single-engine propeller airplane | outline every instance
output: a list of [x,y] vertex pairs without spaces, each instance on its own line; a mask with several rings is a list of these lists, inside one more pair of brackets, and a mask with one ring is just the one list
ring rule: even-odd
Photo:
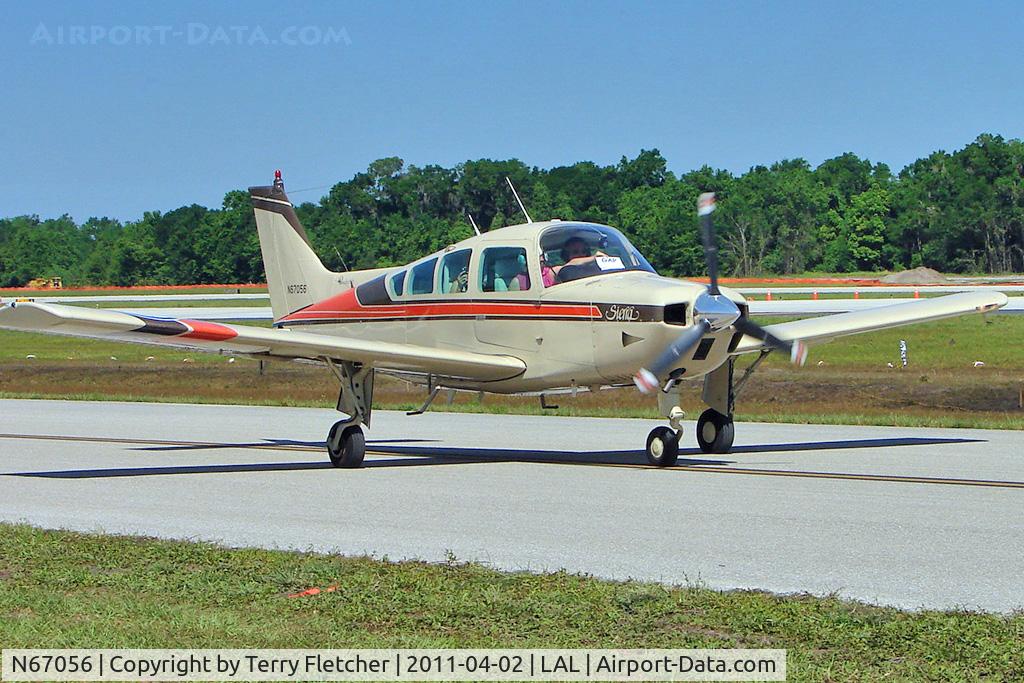
[[[274,318],[273,329],[190,320],[150,318],[118,312],[42,303],[12,303],[0,309],[0,327],[14,329],[177,346],[256,358],[313,361],[326,365],[341,382],[337,407],[346,416],[331,427],[326,444],[331,462],[338,467],[359,467],[366,449],[362,425],[370,425],[375,372],[385,373],[428,386],[429,394],[422,413],[442,388],[509,394],[546,394],[636,385],[641,392],[658,395],[660,411],[670,422],[649,432],[646,455],[652,465],[669,467],[677,461],[683,411],[678,406],[683,380],[703,378],[702,399],[708,406],[697,421],[696,436],[702,452],[729,453],[734,437],[733,413],[737,393],[766,354],[778,349],[802,365],[808,345],[847,335],[1000,308],[1008,299],[1000,292],[971,292],[761,327],[750,319],[744,297],[718,285],[717,246],[712,224],[713,194],[701,195],[698,207],[710,285],[661,277],[619,230],[600,224],[553,220],[530,222],[481,233],[402,267],[336,273],[328,270],[316,255],[276,172],[273,185],[250,188]],[[761,354],[738,380],[733,377],[736,357],[749,353]]]

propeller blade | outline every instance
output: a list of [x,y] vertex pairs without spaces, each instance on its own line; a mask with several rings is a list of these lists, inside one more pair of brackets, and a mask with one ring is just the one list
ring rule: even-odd
[[660,388],[659,378],[681,357],[696,345],[711,328],[711,324],[706,320],[702,320],[691,327],[686,329],[675,341],[671,343],[653,363],[647,368],[641,368],[634,377],[634,382],[641,393],[648,394]]
[[791,341],[785,341],[773,335],[764,328],[745,317],[740,317],[733,324],[735,328],[744,334],[764,341],[771,347],[785,351],[794,365],[803,366],[807,357],[807,347],[805,343],[799,340]]
[[719,295],[718,280],[718,270],[717,247],[711,215],[716,205],[714,193],[707,192],[700,195],[698,201],[698,213],[700,220],[701,235],[710,281],[708,292],[712,295]]

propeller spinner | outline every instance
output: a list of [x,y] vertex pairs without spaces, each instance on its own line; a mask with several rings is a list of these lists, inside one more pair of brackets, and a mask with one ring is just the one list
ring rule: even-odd
[[740,310],[732,300],[721,294],[718,285],[718,268],[717,247],[711,215],[716,207],[714,193],[702,193],[698,200],[701,234],[710,282],[706,290],[697,297],[693,305],[693,326],[688,328],[662,352],[648,368],[641,368],[634,377],[634,382],[642,393],[651,393],[660,388],[660,380],[680,359],[691,351],[707,333],[724,329],[730,325],[740,332],[764,341],[768,346],[786,351],[794,364],[803,365],[806,359],[806,345],[800,341],[790,342],[778,338],[759,325],[742,316]]

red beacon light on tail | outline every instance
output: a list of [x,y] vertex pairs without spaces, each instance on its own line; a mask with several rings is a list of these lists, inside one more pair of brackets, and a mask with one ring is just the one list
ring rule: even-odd
[[275,188],[282,188],[283,186],[282,172],[279,169],[274,171],[274,182],[273,184]]

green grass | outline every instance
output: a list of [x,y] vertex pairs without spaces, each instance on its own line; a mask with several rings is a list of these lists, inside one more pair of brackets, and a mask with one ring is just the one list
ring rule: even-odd
[[[1012,340],[1024,339],[1024,316],[992,315],[966,317],[848,337],[812,347],[808,366],[794,370],[780,354],[772,354],[755,377],[755,388],[761,380],[778,382],[779,389],[748,390],[738,401],[737,420],[823,424],[855,424],[915,427],[1024,429],[1024,412],[1015,411],[1018,386],[1024,387],[1021,346]],[[294,376],[277,370],[295,366],[272,364],[272,382],[265,389],[256,384],[248,389],[214,391],[219,382],[236,382],[257,367],[245,358],[231,366],[239,372],[228,374],[226,357],[182,349],[0,330],[0,398],[229,403],[325,407],[333,406],[333,389],[324,373],[324,392],[301,392],[302,385],[313,381],[313,375]],[[576,403],[568,396],[553,397],[562,407],[555,411],[541,410],[537,401],[503,401],[488,397],[482,402],[464,401],[448,406],[442,396],[435,404],[434,411],[536,414],[657,419],[653,401],[641,404],[615,394],[601,400]],[[382,409],[409,410],[419,407],[421,394],[387,395],[381,383],[375,407]],[[172,365],[182,369],[185,358],[204,367],[190,384],[173,383]],[[146,368],[153,370],[129,389],[113,373],[125,372],[125,381]],[[900,370],[898,340],[908,341],[910,366]],[[799,401],[801,394],[817,388],[818,399]],[[741,372],[756,356],[743,356],[737,366]],[[1002,403],[985,405],[984,396],[997,396]],[[210,390],[203,390],[203,377],[210,377]],[[102,375],[107,383],[99,390],[96,382]],[[50,376],[66,378],[63,382],[45,381]],[[974,368],[975,360],[985,361],[985,367]],[[782,319],[762,318],[767,325]],[[39,364],[39,374],[32,374],[34,362]],[[789,392],[777,401],[778,391]],[[697,405],[685,405],[691,413]]]
[[[121,363],[141,363],[151,356],[156,361],[181,362],[183,358],[190,358],[197,362],[224,363],[224,357],[207,352],[146,344],[131,343],[47,334],[0,330],[0,363],[6,361],[25,360],[28,355],[35,355],[37,360],[109,362],[112,355]],[[250,321],[245,324],[262,327],[270,327],[270,321]]]
[[969,415],[917,415],[895,412],[879,415],[873,414],[869,415],[856,413],[805,413],[785,411],[781,412],[759,412],[745,413],[738,411],[735,419],[740,422],[760,422],[798,424],[887,426],[902,427],[921,427],[951,429],[981,429],[1024,430],[1024,416],[984,417]]
[[[441,565],[250,549],[227,549],[206,544],[69,533],[2,524],[0,536],[0,643],[6,648],[84,648],[565,647],[668,648],[743,647],[788,649],[789,681],[968,680],[1019,680],[1024,674],[1024,618],[962,612],[905,612],[831,598],[783,597],[748,591],[718,592],[695,586],[673,588],[639,582],[611,582],[563,572],[548,574],[503,573],[453,560]],[[310,587],[335,586],[338,591],[301,598],[287,596]]]
[[[76,393],[22,392],[0,391],[0,400],[46,400],[133,402],[180,404],[196,404],[213,405],[224,404],[223,400],[209,398],[200,394],[185,396],[174,396],[88,392]],[[258,406],[286,407],[334,408],[334,402],[294,399],[251,399],[237,402],[239,404]],[[411,410],[413,406],[406,408],[404,403],[390,406],[374,403],[374,410]]]
[[[973,315],[843,337],[828,343],[811,345],[807,371],[812,372],[819,360],[834,369],[883,368],[889,362],[899,365],[899,340],[906,340],[908,345],[909,371],[924,371],[962,369],[966,372],[975,372],[974,361],[982,360],[988,369],[1000,369],[1018,371],[1024,369],[1024,353],[1020,344],[1007,341],[1024,339],[1024,316],[991,314],[985,316]],[[779,354],[774,354],[765,361],[770,366],[784,366],[788,361]],[[760,324],[767,325],[793,319],[764,316],[755,318]]]
[[[0,360],[23,360],[30,355],[35,355],[37,360],[65,360],[118,363],[144,363],[150,356],[155,361],[181,362],[185,358],[204,363],[223,363],[226,359],[215,354],[185,349],[176,349],[145,344],[130,344],[89,339],[76,339],[69,343],[69,338],[29,333],[17,333],[1,332],[0,337],[4,342],[0,345]],[[7,343],[9,334],[18,334],[18,338]]]
[[[1006,341],[1024,339],[1024,315],[974,315],[860,335],[844,337],[829,343],[811,346],[809,364],[813,367],[819,360],[834,368],[878,368],[899,360],[898,344],[901,338],[908,342],[911,370],[933,370],[962,369],[972,372],[974,360],[983,360],[989,368],[1021,369],[1024,356],[1020,344]],[[38,359],[61,360],[65,359],[104,361],[115,355],[120,361],[144,361],[146,357],[179,362],[186,355],[202,361],[225,362],[215,355],[144,345],[0,330],[0,360],[24,360],[26,355],[35,354]],[[758,317],[759,322],[766,325],[793,318]],[[765,363],[785,365],[787,360],[773,354]],[[270,322],[246,323],[269,328]]]

